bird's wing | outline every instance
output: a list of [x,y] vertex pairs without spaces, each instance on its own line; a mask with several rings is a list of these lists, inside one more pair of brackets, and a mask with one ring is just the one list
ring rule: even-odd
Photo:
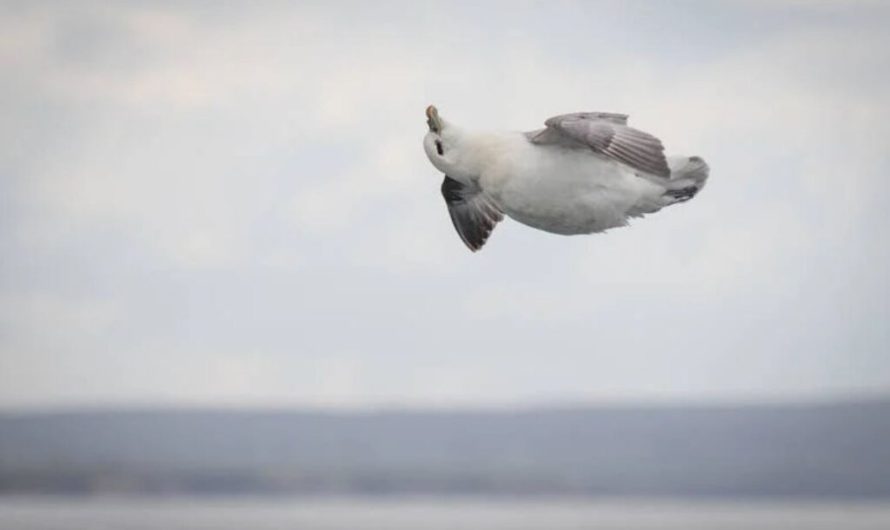
[[545,120],[546,129],[528,134],[532,143],[544,145],[549,144],[570,145],[576,147],[585,146],[602,155],[612,158],[633,168],[651,174],[667,178],[671,175],[665,158],[663,145],[659,139],[647,133],[627,126],[627,116],[622,114],[588,112],[560,115]]
[[460,237],[467,247],[474,252],[482,248],[496,224],[503,219],[503,213],[480,188],[464,184],[446,175],[441,186],[441,191],[447,205],[450,216],[454,226]]

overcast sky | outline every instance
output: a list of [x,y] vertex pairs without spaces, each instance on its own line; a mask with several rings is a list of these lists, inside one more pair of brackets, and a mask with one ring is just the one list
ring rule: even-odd
[[[880,2],[707,2],[626,3],[286,3],[67,3],[5,2],[0,5],[0,408],[141,405],[468,406],[567,402],[821,399],[890,392],[890,213],[890,7]],[[553,114],[584,110],[629,112],[632,124],[662,138],[669,154],[701,155],[712,165],[708,187],[693,200],[602,235],[566,237],[540,232],[508,220],[498,226],[482,253],[470,254],[453,231],[439,189],[441,178],[423,155],[424,107],[432,102],[452,122],[474,128],[534,129]]]

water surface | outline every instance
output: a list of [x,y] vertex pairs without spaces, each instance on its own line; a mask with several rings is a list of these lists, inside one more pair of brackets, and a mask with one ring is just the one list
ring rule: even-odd
[[885,530],[890,528],[890,503],[840,502],[686,502],[633,500],[541,499],[391,498],[296,499],[241,498],[233,499],[181,498],[159,499],[101,498],[0,497],[0,530],[268,530],[277,529],[312,530],[413,530],[417,529],[552,530],[584,529],[607,530],[699,530],[801,529],[806,530]]

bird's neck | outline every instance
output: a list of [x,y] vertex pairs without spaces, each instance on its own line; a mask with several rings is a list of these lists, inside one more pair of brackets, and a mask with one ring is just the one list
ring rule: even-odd
[[458,166],[467,173],[478,176],[484,172],[499,160],[504,154],[512,149],[517,140],[515,133],[476,131],[463,131],[455,145],[459,155],[455,161]]

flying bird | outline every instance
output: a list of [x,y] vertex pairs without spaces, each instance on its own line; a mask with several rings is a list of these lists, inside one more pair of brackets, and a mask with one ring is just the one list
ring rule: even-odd
[[424,139],[424,149],[433,166],[444,174],[441,190],[454,226],[462,240],[471,251],[480,250],[497,224],[506,215],[523,224],[552,233],[567,235],[595,233],[628,224],[629,219],[656,212],[665,207],[690,200],[702,189],[708,177],[709,167],[701,157],[693,156],[665,157],[662,142],[650,134],[628,126],[628,115],[602,112],[582,112],[555,116],[545,121],[545,128],[529,132],[481,132],[466,130],[444,119],[433,105],[425,109],[429,130]]

